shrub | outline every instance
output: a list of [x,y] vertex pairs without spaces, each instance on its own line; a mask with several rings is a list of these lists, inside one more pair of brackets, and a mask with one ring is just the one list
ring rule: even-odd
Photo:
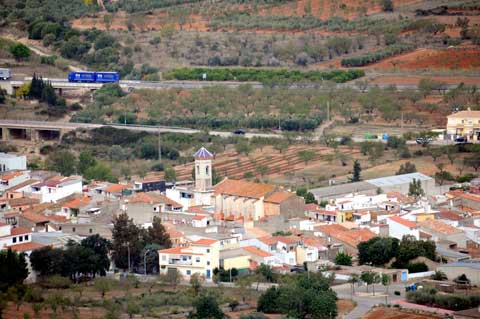
[[425,263],[421,262],[417,262],[419,263],[408,263],[407,266],[409,273],[415,273],[424,272],[428,271],[428,267]]
[[26,59],[26,58],[30,57],[31,53],[29,48],[23,44],[21,43],[17,43],[10,46],[10,53],[18,60]]
[[70,287],[72,283],[69,277],[63,277],[59,275],[55,275],[50,277],[43,284],[46,288],[55,289],[66,289]]
[[380,50],[362,55],[348,58],[341,59],[341,65],[345,67],[359,67],[378,62],[386,58],[402,53],[413,50],[415,47],[414,45],[406,44],[393,44]]

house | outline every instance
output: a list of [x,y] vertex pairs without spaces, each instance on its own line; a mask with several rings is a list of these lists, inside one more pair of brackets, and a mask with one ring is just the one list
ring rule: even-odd
[[25,192],[29,191],[32,184],[36,184],[40,181],[33,179],[29,179],[12,187],[10,187],[3,192],[3,198],[8,199],[20,198],[25,197]]
[[91,201],[90,197],[86,196],[82,196],[72,200],[64,204],[61,209],[61,215],[67,217],[67,219],[69,219],[73,217],[77,217],[81,211],[84,211],[84,207],[85,208],[89,205]]
[[466,137],[468,141],[479,141],[480,125],[480,111],[465,110],[447,116],[447,135],[452,141],[457,137]]
[[252,220],[256,221],[266,216],[284,216],[285,218],[296,217],[301,217],[304,213],[304,199],[294,194],[287,194],[287,192],[280,190],[273,185],[236,180],[225,179],[213,187],[214,191],[214,204],[216,213],[223,213],[227,217],[232,216],[235,220],[241,217],[247,220]]
[[391,216],[386,219],[387,224],[389,228],[389,235],[400,240],[406,235],[414,236],[418,241],[420,239],[420,235],[418,227],[416,223],[403,218],[398,216]]
[[185,247],[177,247],[160,250],[158,251],[159,257],[159,264],[160,274],[166,274],[172,271],[179,271],[182,276],[187,280],[195,273],[203,275],[207,281],[212,281],[213,273],[213,269],[219,267],[219,243],[217,240],[213,239],[202,238],[194,242],[189,246]]
[[49,219],[45,215],[30,211],[26,211],[21,214],[17,216],[18,224],[21,227],[30,229],[34,229],[37,231],[46,231],[47,229],[47,224],[49,223]]
[[328,244],[331,245],[339,244],[343,245],[343,251],[352,255],[356,255],[358,252],[357,248],[358,244],[362,242],[367,241],[376,236],[376,234],[371,231],[367,229],[348,229],[348,228],[338,224],[330,224],[328,225],[322,225],[315,227],[315,236],[323,237],[326,238]]
[[0,172],[5,172],[15,170],[25,170],[27,169],[27,165],[26,156],[24,155],[17,155],[0,152]]
[[321,208],[319,205],[312,203],[310,204],[306,204],[305,207],[305,213],[307,217],[321,221],[330,222],[336,222],[337,214],[335,211],[326,210]]
[[18,227],[13,228],[10,224],[0,223],[0,250],[9,248],[21,252],[26,252],[43,246],[44,245],[33,243],[32,240],[32,231],[26,228]]
[[365,225],[369,224],[371,221],[371,215],[369,211],[356,211],[352,213],[353,219],[354,222],[358,224]]
[[28,171],[8,171],[10,172],[3,173],[0,177],[0,194],[3,194],[6,190],[25,182],[26,181],[30,179],[30,176]]
[[136,192],[152,192],[154,191],[165,192],[166,188],[166,184],[163,178],[158,178],[153,177],[145,179],[138,181],[134,181],[133,184],[133,190]]
[[439,220],[429,220],[418,223],[422,231],[431,235],[433,241],[446,240],[451,241],[455,243],[460,247],[466,247],[467,237],[463,231],[448,224]]
[[110,186],[106,187],[103,191],[105,195],[107,198],[116,199],[123,197],[125,191],[128,187],[127,185],[121,184],[111,184]]
[[252,270],[256,269],[259,265],[263,264],[273,266],[277,265],[274,255],[258,248],[253,246],[247,246],[243,247],[223,250],[220,251],[220,266],[227,270],[230,269],[235,268],[240,271],[249,269]]
[[159,193],[155,192],[140,192],[133,195],[133,196],[126,199],[123,208],[129,217],[133,219],[136,224],[144,224],[153,222],[153,217],[156,216],[161,217],[161,213],[169,211],[173,212],[182,210],[182,205]]
[[445,223],[446,223],[454,227],[459,227],[461,222],[465,219],[469,217],[469,215],[465,213],[457,212],[450,210],[441,210],[437,215],[438,219]]
[[464,274],[470,280],[472,285],[480,285],[480,260],[468,260],[466,261],[449,263],[438,266],[437,270],[441,271],[446,274],[447,277],[450,281]]
[[46,180],[42,182],[31,185],[30,194],[33,197],[39,199],[41,203],[54,203],[61,199],[76,193],[81,194],[82,192],[82,178],[79,176],[72,176],[68,177],[60,176],[56,176]]
[[210,223],[213,218],[211,215],[205,215],[197,214],[199,215],[195,215],[192,220],[192,227],[197,228],[204,228],[210,225]]
[[39,204],[39,200],[35,198],[25,197],[22,197],[18,198],[8,199],[8,203],[10,207],[11,210],[21,212],[30,209]]

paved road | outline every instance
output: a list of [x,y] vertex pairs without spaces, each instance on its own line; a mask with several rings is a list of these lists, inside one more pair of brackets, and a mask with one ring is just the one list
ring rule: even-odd
[[[387,295],[386,290],[382,285],[375,285],[375,290],[376,296],[368,296],[358,295],[357,293],[363,294],[366,293],[366,286],[359,287],[355,287],[355,294],[352,299],[352,292],[350,284],[343,284],[341,285],[333,286],[332,289],[336,292],[338,297],[344,299],[351,299],[356,302],[356,307],[349,313],[345,317],[345,319],[355,319],[360,318],[366,314],[372,307],[379,304],[390,303],[391,300],[404,299],[405,289],[405,284],[393,284],[389,286]],[[393,292],[397,290],[403,295],[399,296],[395,296]],[[368,291],[372,292],[372,287],[370,287]]]

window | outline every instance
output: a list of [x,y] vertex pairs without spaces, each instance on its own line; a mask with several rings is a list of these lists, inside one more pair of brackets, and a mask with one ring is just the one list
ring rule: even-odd
[[61,231],[62,230],[62,226],[59,226],[59,230]]
[[197,166],[197,175],[201,174],[200,173],[200,168],[198,164]]
[[19,242],[23,242],[23,237],[21,236],[18,237],[19,241]]
[[209,167],[207,164],[206,169],[206,174],[208,177],[209,173]]
[[17,242],[17,238],[15,237],[12,238],[12,243],[16,243]]
[[25,241],[28,241],[29,237],[28,235],[25,235],[24,238]]
[[72,229],[72,232],[75,232],[76,230],[76,228],[74,226]]
[[200,257],[196,257],[196,262],[199,263],[200,261]]
[[210,265],[210,261],[207,261],[207,265],[209,266]]
[[206,252],[209,253],[210,253],[210,249],[207,249]]
[[94,231],[90,228],[89,231],[90,234]]
[[191,275],[191,270],[186,270],[186,274],[189,275]]

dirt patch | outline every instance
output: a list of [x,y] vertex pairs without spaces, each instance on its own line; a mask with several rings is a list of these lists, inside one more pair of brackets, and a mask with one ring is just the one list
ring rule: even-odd
[[426,319],[445,318],[442,316],[430,313],[417,313],[417,311],[413,311],[402,309],[389,308],[385,308],[381,307],[382,308],[375,308],[361,318],[364,319]]
[[420,80],[426,78],[430,78],[435,80],[444,82],[448,84],[455,85],[462,83],[470,85],[480,85],[480,77],[456,76],[447,77],[447,76],[392,76],[387,76],[379,76],[372,79],[371,82],[372,84],[393,85],[418,85]]
[[411,70],[448,69],[480,69],[480,47],[469,47],[441,49],[420,49],[393,57],[385,59],[378,63],[365,67],[372,69],[388,69]]
[[340,299],[336,301],[337,307],[338,316],[336,317],[343,318],[341,317],[352,311],[355,307],[355,302],[351,301],[353,300],[344,299]]
[[[325,20],[334,17],[342,17],[348,19],[354,19],[366,15],[376,14],[382,11],[382,8],[378,1],[370,1],[370,2],[359,0],[300,0],[273,7],[265,8],[260,11],[260,14],[265,16],[270,15],[295,16],[303,16],[307,14],[310,14],[320,19]],[[417,0],[394,0],[394,5],[397,7],[411,4],[421,2]]]

